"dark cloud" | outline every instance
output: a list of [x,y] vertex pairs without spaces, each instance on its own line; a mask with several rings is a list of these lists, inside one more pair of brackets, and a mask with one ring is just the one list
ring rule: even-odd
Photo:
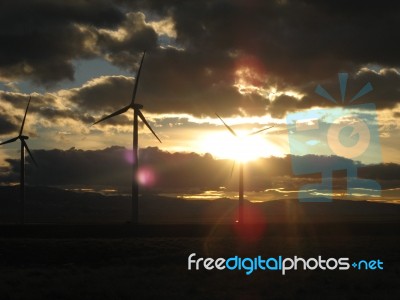
[[[131,152],[123,147],[115,146],[101,150],[87,151],[72,148],[67,150],[33,150],[34,158],[40,163],[39,169],[28,163],[27,174],[27,180],[30,184],[60,186],[99,187],[99,186],[115,188],[120,191],[129,192],[132,167],[130,160]],[[194,153],[170,153],[154,147],[140,149],[140,168],[151,174],[152,185],[142,184],[142,191],[149,190],[164,192],[178,191],[195,192],[206,190],[216,190],[223,186],[230,190],[237,191],[237,167],[231,178],[232,160],[216,160],[209,154],[201,155]],[[246,190],[255,191],[261,191],[271,188],[275,189],[282,188],[286,190],[297,191],[302,184],[320,181],[320,174],[312,174],[299,177],[293,175],[291,164],[291,155],[281,158],[276,157],[264,158],[247,164],[245,169],[246,175]],[[385,164],[366,166],[357,163],[360,177],[378,180],[384,188],[396,187],[400,181],[400,166],[396,164]],[[0,176],[0,183],[7,183],[18,180],[19,164],[19,159],[7,159],[9,166]],[[332,161],[339,162],[347,160],[334,157],[309,155],[301,158],[304,163],[316,163],[322,166]],[[338,180],[344,181],[341,175]]]
[[133,88],[133,79],[122,76],[108,76],[106,77],[101,77],[91,81],[80,88],[70,90],[68,96],[68,100],[74,103],[83,109],[91,112],[96,111],[112,112],[129,104],[131,100]]
[[399,165],[394,163],[384,163],[380,165],[368,166],[364,167],[363,170],[362,175],[369,178],[379,180],[379,179],[384,180],[389,180],[400,179],[400,172],[399,174],[400,169]]
[[0,116],[0,135],[7,134],[14,132],[18,129],[18,126],[12,122],[11,122],[7,116],[1,115]]
[[95,120],[92,116],[86,113],[81,113],[75,110],[76,111],[70,110],[60,110],[49,107],[43,107],[38,110],[35,110],[39,115],[45,118],[50,121],[55,122],[56,122],[63,119],[68,119],[79,120],[83,123],[86,124],[90,124],[94,122]]
[[82,1],[61,1],[39,0],[30,1],[14,0],[1,1],[0,10],[0,39],[2,43],[0,50],[0,75],[4,78],[27,78],[41,84],[53,83],[64,79],[73,80],[74,70],[72,63],[72,59],[93,57],[94,53],[87,44],[91,38],[86,31],[80,29],[79,25],[107,27],[111,29],[124,19],[123,13],[110,1],[104,0]]
[[[37,150],[33,151],[35,158],[40,164],[40,169],[29,165],[27,171],[29,184],[61,186],[104,186],[116,188],[123,191],[129,191],[132,166],[130,162],[131,152],[123,147],[114,146],[103,150],[89,151],[78,150],[73,148],[65,151],[59,150]],[[222,163],[225,167],[221,170],[221,163],[216,161],[209,155],[201,156],[194,153],[172,153],[164,152],[155,148],[141,149],[140,155],[141,163],[139,167],[152,170],[158,188],[171,191],[176,189],[197,190],[204,188],[218,188],[219,184],[225,181],[228,170],[226,162]],[[3,173],[0,178],[0,182],[6,183],[16,179],[19,171],[19,160],[8,159],[9,167],[9,172]]]
[[400,74],[397,70],[393,69],[387,69],[378,73],[370,70],[366,70],[360,73],[359,76],[355,76],[354,80],[348,83],[351,85],[349,92],[349,96],[351,97],[355,95],[366,83],[370,82],[373,87],[373,91],[356,101],[355,103],[364,103],[370,102],[375,103],[378,109],[386,109],[384,108],[392,109],[396,107],[400,101]]
[[145,23],[145,15],[140,12],[128,12],[125,19],[118,28],[118,33],[112,34],[105,31],[97,31],[96,34],[98,38],[98,44],[101,50],[112,63],[125,69],[132,70],[136,70],[137,64],[138,54],[144,51],[144,50],[156,48],[157,44],[157,35],[153,28]]
[[[348,105],[353,97],[369,82],[372,86],[373,90],[353,102],[353,104],[368,103],[374,103],[378,109],[393,109],[400,101],[400,76],[399,72],[393,69],[384,69],[379,72],[367,69],[364,69],[355,75],[350,75],[347,84],[347,89],[344,101],[344,105]],[[303,90],[308,95],[302,100],[306,100],[308,104],[299,105],[299,108],[306,108],[311,105],[316,105],[323,106],[330,105],[328,101],[315,93],[315,87],[310,86]],[[320,83],[339,104],[340,106],[341,100],[338,76],[337,75],[331,77],[331,79],[320,82]]]
[[[93,111],[103,111],[106,113],[110,113],[114,111],[114,107],[119,108],[128,104],[127,97],[131,92],[132,79],[122,77],[107,77],[106,80],[99,79],[103,84],[96,84],[92,86],[83,86],[82,88],[69,90],[59,95],[49,93],[41,94],[35,93],[30,95],[0,91],[0,123],[4,125],[1,127],[0,134],[6,134],[20,126],[29,98],[31,96],[31,103],[29,108],[28,119],[30,114],[36,114],[41,118],[56,124],[66,120],[72,120],[79,121],[85,125],[91,125],[97,120],[93,115]],[[132,125],[132,122],[126,114],[112,118],[97,126],[114,125]],[[3,108],[2,102],[10,104],[15,108],[19,109],[18,113],[13,111],[10,113]],[[122,101],[114,103],[107,102],[111,99],[118,99]],[[61,107],[59,102],[63,102]]]
[[284,117],[287,112],[292,112],[298,110],[298,105],[299,107],[300,102],[299,100],[293,97],[286,95],[281,95],[276,98],[271,104],[269,108],[269,113],[270,113],[272,117],[280,118]]
[[[334,1],[250,1],[171,1],[114,1],[100,0],[71,2],[38,0],[26,2],[21,1],[7,1],[2,3],[0,15],[0,37],[3,43],[0,52],[0,75],[4,78],[28,78],[42,84],[74,78],[73,59],[99,56],[124,69],[131,71],[137,70],[142,50],[148,50],[137,100],[146,105],[147,110],[158,113],[186,113],[211,116],[216,111],[223,115],[263,115],[270,111],[274,116],[281,117],[288,111],[329,104],[313,93],[317,84],[323,84],[334,96],[338,93],[336,73],[350,72],[349,96],[369,80],[374,87],[374,92],[366,96],[363,101],[374,100],[379,108],[393,108],[399,101],[399,73],[392,68],[399,67],[399,46],[395,30],[400,24],[398,5],[384,1],[357,5]],[[73,91],[71,98],[77,105],[104,113],[118,108],[129,101],[132,88],[130,79],[121,77],[109,77]],[[151,21],[168,19],[172,22],[177,37],[161,37],[151,25]],[[280,90],[294,90],[305,96],[299,100],[283,94],[272,102],[264,92],[273,86]],[[254,89],[239,93],[240,80],[252,85]],[[375,69],[386,68],[384,72],[360,71],[365,66]],[[237,74],[238,70],[247,70],[247,74]]]
[[[385,3],[366,4],[361,10],[357,5],[340,5],[333,1],[324,4],[314,1],[138,1],[129,4],[132,10],[143,10],[162,17],[172,17],[177,34],[176,43],[186,50],[181,51],[171,48],[163,51],[153,49],[145,64],[141,89],[141,98],[148,102],[147,108],[156,112],[187,112],[199,115],[211,115],[214,110],[227,115],[261,115],[269,111],[275,116],[281,117],[288,111],[317,106],[332,106],[314,92],[316,85],[321,84],[335,96],[339,94],[336,73],[347,72],[351,74],[348,95],[353,95],[366,83],[370,81],[375,90],[360,101],[377,103],[377,108],[393,108],[399,100],[398,82],[400,78],[398,72],[388,69],[380,73],[365,70],[359,73],[361,67],[399,67],[398,55],[399,45],[394,37],[392,28],[397,28],[399,24],[399,10]],[[238,79],[234,73],[242,67],[249,67],[253,77],[260,77],[259,82],[249,82],[257,87],[267,89],[274,85],[280,90],[293,90],[305,95],[300,100],[284,94],[268,107],[269,99],[256,93],[247,96],[240,94],[234,85]],[[375,7],[379,15],[385,14],[385,23],[376,17]]]
[[222,55],[212,54],[217,62],[213,62],[208,52],[195,53],[178,51],[171,49],[169,50],[159,51],[148,57],[143,74],[143,79],[141,88],[142,96],[148,110],[159,113],[166,112],[172,112],[179,113],[186,112],[197,116],[204,115],[212,116],[216,112],[222,115],[241,115],[245,114],[256,115],[264,115],[269,101],[256,93],[242,95],[234,85],[235,81],[234,76],[234,66],[228,58]]
[[[231,86],[231,82],[225,80],[221,72],[230,77],[223,68],[219,70],[209,69],[203,63],[206,57],[200,62],[193,62],[190,53],[181,53],[176,50],[154,50],[147,55],[144,63],[137,96],[137,102],[144,104],[147,111],[158,113],[187,113],[198,116],[205,115],[212,115],[216,112],[222,115],[241,115],[245,113],[251,115],[265,115],[267,107],[268,100],[256,93],[244,95],[240,94],[236,87]],[[134,83],[133,79],[122,76],[105,76],[91,81],[80,88],[72,89],[67,97],[79,106],[92,111],[112,112],[130,103]]]
[[[92,115],[90,110],[82,109],[79,102],[74,103],[75,98],[68,99],[70,98],[61,97],[61,99],[66,107],[60,108],[58,102],[60,97],[50,93],[42,94],[37,94],[27,95],[18,93],[0,92],[0,122],[5,123],[2,128],[3,132],[0,131],[0,134],[5,134],[10,130],[22,122],[23,112],[26,108],[30,96],[31,98],[31,102],[28,115],[35,113],[41,118],[54,123],[54,124],[64,120],[72,120],[79,121],[86,125],[93,124],[96,120]],[[131,122],[125,114],[108,121],[107,124],[116,125],[131,125]],[[11,115],[2,108],[2,101],[10,104],[14,107],[21,110],[19,114],[12,112]],[[18,121],[17,125],[10,123],[12,115]],[[98,95],[102,95],[101,90]],[[71,95],[75,95],[74,91]]]
[[[273,117],[283,118],[286,113],[315,106],[330,107],[342,105],[337,74],[325,80],[318,83],[326,89],[333,98],[337,100],[339,104],[334,104],[315,93],[316,83],[304,84],[293,88],[304,95],[299,98],[283,94],[271,101],[255,92],[248,94],[242,94],[233,86],[224,81],[223,77],[219,78],[220,71],[207,73],[207,69],[201,64],[190,67],[192,72],[191,76],[185,76],[190,60],[185,61],[184,55],[172,49],[150,53],[145,61],[141,82],[137,96],[138,102],[144,104],[147,111],[158,113],[187,113],[197,116],[207,115],[212,116],[216,112],[224,116],[233,115],[264,115],[269,112]],[[128,104],[133,90],[134,79],[121,76],[109,76],[93,80],[81,88],[73,89],[67,98],[81,107],[94,112],[98,111],[111,112]],[[354,104],[375,102],[377,109],[394,108],[400,99],[400,91],[397,87],[400,83],[400,76],[398,72],[392,69],[383,70],[379,73],[365,69],[357,74],[349,77],[344,105],[349,105],[351,100],[365,84],[372,83],[373,91],[358,99]],[[160,65],[167,66],[170,70],[168,75],[155,69]],[[165,62],[161,61],[167,52],[171,53],[170,59]],[[216,80],[220,84],[213,84]]]
[[15,121],[8,116],[6,111],[1,107],[0,108],[0,135],[7,134],[9,134],[15,132],[19,129],[17,124],[15,124]]
[[[336,74],[330,78],[317,83],[307,84],[294,88],[304,95],[299,98],[283,94],[277,97],[271,103],[268,109],[272,116],[280,118],[284,116],[287,112],[291,112],[310,108],[314,106],[329,107],[353,105],[353,104],[374,103],[377,109],[394,109],[400,101],[400,76],[399,72],[393,69],[385,69],[378,72],[368,69],[364,69],[355,75],[349,74],[345,98],[343,102],[341,98],[338,74]],[[317,85],[321,85],[337,102],[337,105],[322,97],[315,92]],[[369,82],[372,87],[372,91],[351,102],[352,98]]]
[[42,107],[51,106],[55,106],[55,97],[48,94],[44,95],[36,94],[30,95],[19,93],[8,92],[0,91],[0,100],[6,102],[10,104],[17,109],[21,109],[25,110],[28,103],[30,97],[32,98],[30,107],[38,109]]
[[[107,115],[117,110],[130,104],[133,87],[133,79],[122,76],[105,76],[93,80],[80,88],[76,88],[68,91],[65,95],[65,99],[80,110],[75,111],[75,115],[85,123],[93,124],[96,120],[92,115],[94,112],[95,116],[100,111]],[[130,121],[126,113],[115,117],[99,124],[98,126],[113,125],[132,125],[132,121]],[[103,115],[99,115],[100,119]]]
[[[135,2],[134,9],[144,8],[162,15],[171,15],[175,22],[179,42],[190,48],[212,51],[221,51],[238,50],[257,55],[274,74],[279,74],[283,77],[302,81],[312,79],[316,74],[328,76],[344,69],[366,63],[380,63],[384,65],[399,65],[398,54],[399,46],[393,37],[393,29],[399,26],[399,10],[397,6],[392,7],[387,1],[366,3],[361,9],[359,5],[350,5],[335,1],[324,1],[324,5],[317,1],[226,1],[143,1]],[[385,23],[376,15],[385,16]],[[383,51],[381,44],[386,46]]]

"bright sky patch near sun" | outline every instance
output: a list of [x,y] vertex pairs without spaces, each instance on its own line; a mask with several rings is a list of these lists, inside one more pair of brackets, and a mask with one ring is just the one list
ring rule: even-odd
[[282,156],[285,154],[275,145],[267,140],[268,138],[264,132],[257,135],[245,136],[249,133],[241,130],[236,131],[238,136],[239,137],[234,137],[226,130],[220,131],[207,133],[202,136],[197,143],[197,149],[202,152],[206,153],[210,153],[217,158],[224,159],[230,159],[243,162],[254,160],[262,157],[277,156]]

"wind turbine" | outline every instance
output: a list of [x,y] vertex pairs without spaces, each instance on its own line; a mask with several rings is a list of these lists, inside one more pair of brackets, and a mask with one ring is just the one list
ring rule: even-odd
[[[244,224],[244,212],[243,208],[244,204],[244,173],[243,168],[244,170],[244,165],[243,161],[239,161],[239,208],[238,223],[240,224]],[[217,114],[215,115],[221,120],[224,125],[235,138],[242,139],[237,134],[230,126],[226,124],[222,118]],[[271,128],[274,126],[270,126],[250,133],[245,136],[245,137],[254,135]],[[232,168],[231,175],[232,176],[233,171],[235,164],[235,160]]]
[[16,137],[0,143],[0,145],[4,145],[10,143],[20,140],[21,144],[21,148],[20,169],[20,222],[23,226],[24,222],[24,217],[25,211],[24,213],[25,191],[25,149],[26,149],[34,164],[38,166],[26,142],[30,137],[23,135],[23,131],[26,118],[31,99],[30,96],[28,103],[19,133],[20,134]]
[[132,188],[132,195],[131,220],[133,224],[138,224],[138,211],[139,207],[138,202],[139,197],[138,174],[138,164],[139,166],[138,157],[138,116],[157,139],[161,144],[161,141],[149,124],[141,111],[143,105],[135,103],[136,95],[142,67],[146,51],[144,51],[138,71],[136,77],[132,97],[130,104],[113,113],[109,115],[104,117],[98,121],[93,124],[94,125],[108,119],[126,112],[131,108],[134,112],[133,125],[133,165]]

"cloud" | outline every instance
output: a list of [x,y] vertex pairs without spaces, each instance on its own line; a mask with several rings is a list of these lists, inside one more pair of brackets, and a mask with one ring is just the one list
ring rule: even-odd
[[18,126],[9,118],[1,108],[0,110],[0,135],[9,134],[17,131],[18,130]]
[[[86,151],[73,148],[65,151],[61,150],[33,150],[34,157],[40,164],[40,168],[29,167],[27,172],[30,184],[47,185],[55,185],[59,186],[72,185],[110,186],[129,190],[131,173],[132,172],[131,159],[132,152],[122,147],[114,146],[102,150]],[[167,189],[197,189],[201,186],[208,186],[216,188],[215,183],[223,179],[225,174],[217,169],[217,165],[210,155],[203,156],[193,153],[168,153],[155,148],[147,148],[140,151],[141,168],[152,170],[157,178],[157,184],[161,187]],[[3,181],[14,179],[19,170],[19,160],[7,159],[11,170]],[[196,169],[196,176],[191,176]]]
[[[9,82],[19,79],[29,79],[43,86],[74,77],[73,60],[100,57],[125,70],[136,72],[143,49],[148,49],[137,100],[146,105],[146,110],[156,113],[186,113],[198,116],[210,116],[217,112],[222,115],[261,116],[269,113],[282,118],[288,111],[331,105],[313,92],[318,83],[322,85],[336,98],[339,92],[336,73],[345,71],[351,74],[348,95],[353,95],[368,81],[374,86],[374,92],[363,97],[362,101],[374,101],[379,109],[394,108],[399,104],[399,45],[390,33],[400,25],[396,10],[384,1],[378,4],[359,6],[332,1],[322,4],[317,1],[159,1],[108,1],[104,0],[84,1],[57,1],[35,0],[28,3],[20,1],[6,1],[0,13],[0,33],[3,43],[0,53],[0,77]],[[129,101],[133,82],[127,76],[94,78],[82,87],[69,91],[70,102],[85,109],[106,113]],[[376,17],[385,15],[385,23]],[[272,90],[278,93],[276,97],[271,97]],[[122,125],[127,119],[120,119]],[[290,92],[300,95],[295,97]]]
[[[99,150],[81,150],[73,148],[66,150],[34,150],[33,154],[40,165],[38,169],[29,163],[27,167],[27,183],[35,185],[45,185],[67,187],[71,186],[92,188],[103,187],[117,189],[121,192],[129,192],[132,168],[131,159],[131,151],[122,147],[115,146]],[[161,192],[197,192],[207,190],[217,190],[221,187],[225,187],[230,191],[237,191],[237,167],[231,178],[232,161],[215,159],[210,154],[200,155],[195,153],[171,152],[163,151],[155,147],[149,147],[140,150],[140,171],[144,179],[142,183],[142,191],[150,190]],[[265,158],[246,164],[246,191],[263,191],[267,189],[283,189],[287,191],[296,191],[305,183],[319,182],[321,174],[313,174],[301,176],[294,176],[292,172],[290,155],[282,158],[276,157]],[[358,164],[360,177],[378,180],[384,188],[396,187],[400,181],[400,164],[385,164],[366,166]],[[0,184],[18,181],[19,159],[6,159],[9,165],[0,176]],[[312,163],[325,164],[332,160],[337,162],[340,158],[309,155],[303,157],[304,162]],[[339,184],[345,179],[336,177],[335,184]]]
[[[180,108],[189,113],[191,108],[196,108],[204,114],[209,115],[210,104],[219,102],[217,109],[225,108],[227,115],[240,114],[245,113],[255,115],[271,110],[277,116],[283,116],[289,110],[308,108],[315,105],[328,106],[330,104],[314,93],[315,86],[320,83],[338,90],[336,73],[345,71],[354,76],[350,80],[355,80],[350,87],[349,94],[370,80],[375,91],[362,100],[367,101],[372,98],[378,103],[378,108],[393,107],[399,102],[398,87],[399,75],[390,68],[399,66],[398,46],[389,33],[399,25],[398,16],[384,2],[377,5],[377,12],[381,15],[385,14],[385,23],[376,18],[375,6],[360,7],[346,4],[342,7],[335,3],[321,4],[315,1],[253,1],[249,3],[242,1],[188,1],[179,4],[175,1],[139,1],[132,4],[132,9],[144,9],[162,17],[172,19],[177,34],[176,43],[186,50],[180,51],[172,48],[164,51],[157,51],[147,63],[146,72],[152,74],[151,79],[144,79],[142,96],[157,108],[162,104],[157,101],[164,101],[163,112],[175,108],[175,103],[180,102]],[[252,101],[232,90],[237,80],[234,75],[237,69],[249,67],[253,77],[261,78],[256,87],[267,91],[272,86],[281,91],[294,90],[304,95],[299,101],[288,96],[278,99],[277,103],[268,107],[270,98],[264,95],[262,101]],[[370,68],[383,68],[381,73],[365,70],[366,65]]]
[[385,163],[380,165],[368,166],[364,167],[363,170],[362,175],[369,178],[385,180],[389,180],[400,179],[399,176],[399,165],[394,163]]
[[[375,103],[377,109],[393,109],[400,103],[400,91],[398,87],[400,84],[400,73],[396,70],[392,68],[384,68],[376,71],[363,67],[355,74],[350,74],[347,84],[347,88],[345,97],[344,104],[348,105],[352,99],[366,84],[371,83],[373,90],[351,103],[353,104]],[[341,103],[340,91],[338,77],[333,75],[331,79],[320,82],[320,83],[332,96],[336,100]],[[311,86],[304,91],[308,96],[304,98],[311,105],[329,105],[329,101],[319,96],[314,92],[315,88]],[[299,105],[299,108],[307,107],[307,105]]]
[[[309,84],[301,89],[299,95],[294,96],[289,93],[282,93],[270,100],[255,91],[243,94],[239,92],[237,88],[223,82],[212,85],[213,79],[206,78],[213,75],[207,73],[202,65],[198,66],[199,73],[193,73],[190,77],[184,76],[187,70],[182,72],[181,68],[187,68],[188,62],[186,64],[184,57],[175,50],[163,50],[149,54],[145,62],[137,97],[137,102],[144,104],[146,111],[159,114],[174,113],[184,113],[196,116],[213,116],[215,111],[224,116],[238,115],[261,116],[268,114],[275,118],[283,118],[286,113],[316,106],[325,107],[333,107],[337,105],[325,99],[315,93],[316,85]],[[110,113],[128,104],[130,100],[135,78],[123,76],[103,76],[89,81],[80,88],[76,88],[63,92],[62,97],[78,106],[95,113],[99,111]],[[345,103],[349,105],[350,101],[366,83],[370,82],[373,87],[373,91],[357,100],[354,104],[375,103],[378,109],[391,109],[396,107],[400,96],[399,90],[393,87],[400,85],[400,75],[397,71],[390,69],[384,69],[379,72],[363,69],[357,74],[349,77]],[[340,104],[341,102],[340,90],[337,75],[320,83]],[[170,51],[169,67],[171,75],[165,77],[156,71],[157,65],[168,64],[160,59],[166,51]]]
[[99,111],[112,112],[125,106],[130,104],[133,88],[133,79],[123,76],[103,76],[92,80],[91,80],[79,88],[75,88],[64,92],[63,97],[85,110],[94,111]]
[[[341,70],[368,62],[380,63],[384,65],[399,64],[397,53],[398,46],[390,34],[391,30],[399,25],[396,10],[390,7],[386,1],[372,6],[367,4],[361,8],[357,5],[350,5],[341,1],[329,1],[325,4],[315,1],[255,1],[187,1],[183,4],[175,1],[141,1],[133,3],[133,9],[146,9],[163,16],[170,16],[174,19],[178,42],[188,48],[224,51],[238,50],[258,56],[272,72],[296,80],[309,79],[317,74],[328,76]],[[385,23],[375,17],[378,13],[385,16]],[[381,45],[387,45],[388,49],[382,50]]]
[[2,44],[0,51],[0,77],[6,80],[21,79],[30,79],[39,84],[45,84],[54,83],[64,79],[73,80],[74,70],[72,63],[72,59],[93,57],[94,53],[87,46],[87,42],[92,38],[84,31],[80,30],[79,25],[96,26],[108,28],[112,28],[123,20],[124,16],[118,8],[110,1],[103,0],[85,1],[61,1],[39,0],[28,1],[16,0],[2,1],[0,12],[0,37]]
[[36,84],[48,87],[64,80],[74,80],[75,71],[73,61],[79,59],[87,59],[101,56],[116,65],[129,70],[136,69],[138,56],[145,49],[151,49],[157,46],[157,34],[152,25],[146,23],[144,14],[140,12],[123,12],[124,8],[111,1],[105,0],[83,1],[61,1],[37,0],[26,2],[17,0],[4,2],[0,14],[0,37],[3,42],[0,52],[0,79],[8,83],[18,80],[31,80]]
[[[287,112],[317,106],[333,106],[315,93],[316,84],[322,84],[334,96],[339,99],[337,72],[350,72],[347,97],[353,96],[366,82],[372,82],[374,92],[364,97],[359,101],[377,103],[378,109],[394,108],[400,100],[397,87],[400,79],[398,72],[390,67],[400,66],[395,49],[399,46],[386,34],[400,22],[394,13],[384,4],[377,9],[381,13],[387,11],[388,22],[384,24],[373,17],[373,9],[355,7],[351,5],[340,11],[334,3],[323,5],[313,1],[289,1],[284,3],[277,1],[253,1],[249,3],[238,1],[199,2],[190,0],[178,5],[175,1],[139,1],[132,5],[132,9],[143,9],[173,21],[176,32],[176,42],[184,51],[173,48],[153,50],[145,63],[140,95],[148,105],[149,110],[157,113],[184,112],[199,115],[211,115],[216,110],[225,115],[260,115],[271,113],[278,118],[284,116]],[[272,87],[280,92],[294,91],[302,95],[300,99],[284,93],[272,100],[268,94]],[[248,77],[257,81],[237,77],[239,70],[247,70]],[[253,93],[240,93],[238,83],[242,80],[246,86],[240,89]],[[386,45],[385,49],[377,48],[380,43]],[[373,71],[374,67],[382,71]]]
[[[180,54],[178,50],[171,49],[167,50],[155,50],[147,55],[144,63],[137,96],[137,102],[145,105],[145,110],[154,113],[187,113],[195,116],[212,115],[217,111],[222,115],[242,115],[246,113],[253,115],[264,115],[266,111],[268,100],[255,93],[243,95],[233,86],[217,78],[219,73],[212,70],[207,71],[201,62],[194,62],[189,53]],[[104,76],[90,81],[79,88],[72,89],[62,95],[81,107],[94,111],[112,112],[128,104],[131,98],[134,82],[132,78],[121,76]],[[160,71],[160,65],[164,70]],[[214,84],[215,80],[220,83]]]
[[158,36],[153,27],[145,22],[145,15],[141,12],[128,12],[125,16],[124,20],[116,30],[101,30],[95,29],[95,33],[97,37],[98,46],[107,59],[114,64],[121,67],[132,71],[137,69],[137,64],[132,64],[137,61],[139,56],[138,54],[148,49],[152,49],[157,47],[157,38]]
[[21,123],[30,96],[31,98],[31,103],[29,109],[29,114],[37,114],[40,118],[36,121],[39,123],[44,121],[53,123],[52,125],[59,123],[66,119],[71,120],[77,120],[85,124],[94,122],[94,118],[87,113],[81,111],[75,107],[71,107],[69,102],[64,99],[57,94],[47,93],[42,94],[34,93],[30,95],[19,93],[0,91],[0,107],[4,112],[6,108],[13,108],[7,110],[7,117],[5,113],[4,121],[12,115],[16,118],[19,124]]

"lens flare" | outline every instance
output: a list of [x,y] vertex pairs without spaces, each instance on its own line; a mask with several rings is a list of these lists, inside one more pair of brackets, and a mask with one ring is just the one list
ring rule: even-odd
[[129,164],[133,164],[134,162],[133,154],[133,150],[131,149],[126,149],[124,152],[124,157],[125,161],[129,163]]
[[[244,205],[244,224],[240,224],[236,219],[234,225],[235,231],[239,239],[248,243],[254,243],[259,242],[262,238],[266,230],[267,226],[267,221],[264,215],[256,208],[250,205]],[[237,209],[236,216],[239,212]]]
[[142,167],[140,168],[139,168],[137,177],[138,179],[139,184],[143,185],[144,186],[153,186],[156,180],[156,176],[154,171],[151,168],[147,167]]

